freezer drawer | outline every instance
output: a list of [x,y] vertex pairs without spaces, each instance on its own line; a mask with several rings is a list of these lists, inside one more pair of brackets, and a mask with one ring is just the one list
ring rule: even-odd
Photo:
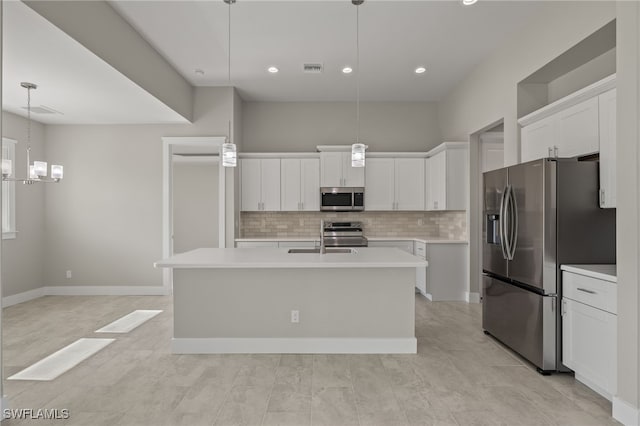
[[483,302],[483,329],[542,370],[547,371],[553,371],[557,370],[556,361],[556,325],[557,317],[555,296],[543,296],[491,277],[486,275],[483,278],[484,297]]

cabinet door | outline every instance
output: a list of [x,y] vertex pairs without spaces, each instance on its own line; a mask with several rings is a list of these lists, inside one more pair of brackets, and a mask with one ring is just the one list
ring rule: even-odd
[[583,379],[600,388],[610,399],[617,389],[617,319],[615,315],[566,298],[563,298],[562,338],[563,364],[575,371],[577,380]]
[[352,167],[351,158],[351,151],[343,153],[343,186],[350,187],[365,187],[365,171],[366,167]]
[[281,188],[280,181],[280,159],[262,159],[261,162],[261,172],[260,176],[261,180],[262,198],[262,210],[269,211],[280,211],[280,192]]
[[466,293],[468,290],[468,276],[467,272],[468,259],[467,248],[466,244],[459,244],[435,243],[426,245],[426,259],[429,263],[426,269],[426,292],[431,295],[431,300],[436,301],[462,301],[466,300]]
[[521,130],[521,162],[526,162],[542,158],[546,158],[555,154],[549,152],[549,148],[553,148],[556,143],[556,132],[555,128],[556,122],[556,116],[554,115],[524,127]]
[[599,142],[600,156],[600,207],[607,208],[616,208],[616,143],[617,139],[616,132],[616,88],[604,93],[599,96],[599,110],[600,138]]
[[365,198],[365,210],[371,210],[382,211],[395,209],[394,186],[394,159],[390,158],[372,158],[366,160],[366,169],[365,174],[367,184]]
[[[425,210],[425,202],[424,198],[425,192],[424,186],[425,182],[424,160],[420,158],[399,158],[395,160],[395,198],[397,210]],[[368,163],[367,168],[369,167],[370,163]]]
[[300,162],[300,172],[301,188],[300,199],[302,210],[307,211],[319,211],[320,207],[319,202],[320,204],[320,160],[316,159],[302,159]]
[[557,113],[557,144],[559,157],[572,157],[599,152],[599,135],[598,98],[594,97]]
[[428,194],[429,198],[426,204],[426,210],[444,210],[446,202],[445,196],[446,190],[446,180],[445,176],[446,170],[446,151],[442,151],[428,159],[429,180],[429,189]]
[[320,163],[321,170],[320,181],[322,187],[337,187],[342,186],[343,178],[343,163],[344,161],[342,152],[321,152],[320,156],[321,158],[321,165]]
[[243,159],[240,161],[241,173],[241,211],[260,211],[262,206],[261,191],[261,164],[259,159]]
[[301,188],[302,184],[301,177],[301,159],[281,159],[281,211],[296,211],[301,210]]

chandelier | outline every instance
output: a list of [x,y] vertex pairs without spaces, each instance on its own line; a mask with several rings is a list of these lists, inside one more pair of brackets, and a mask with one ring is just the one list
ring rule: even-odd
[[50,177],[47,177],[48,173],[48,162],[38,161],[31,162],[30,158],[31,150],[30,139],[31,141],[31,90],[37,89],[37,85],[29,82],[23,82],[19,84],[27,90],[27,137],[26,160],[26,178],[18,178],[12,177],[13,171],[13,165],[11,159],[2,159],[2,163],[1,168],[3,181],[12,181],[19,182],[30,185],[38,182],[51,183],[58,183],[63,177],[63,165],[51,165]]

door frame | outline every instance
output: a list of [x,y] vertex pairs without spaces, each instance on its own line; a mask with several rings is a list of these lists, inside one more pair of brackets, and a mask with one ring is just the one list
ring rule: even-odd
[[[173,192],[172,183],[173,175],[172,158],[175,147],[193,147],[214,148],[220,156],[222,145],[228,139],[224,136],[212,136],[210,137],[162,137],[163,145],[163,175],[162,190],[163,194],[162,209],[162,258],[167,258],[173,256]],[[218,210],[219,208],[218,225],[219,247],[225,247],[226,237],[226,207],[225,203],[226,197],[226,168],[219,165]],[[163,287],[167,295],[172,293],[172,269],[163,267]]]
[[469,243],[469,288],[467,301],[470,303],[477,303],[482,301],[483,292],[482,283],[482,217],[483,205],[482,190],[481,135],[490,131],[504,122],[504,118],[500,118],[474,132],[469,135],[469,208],[467,212],[467,216]]

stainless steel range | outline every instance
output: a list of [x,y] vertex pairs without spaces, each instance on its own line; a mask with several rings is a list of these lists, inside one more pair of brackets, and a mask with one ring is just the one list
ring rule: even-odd
[[323,235],[324,245],[327,247],[364,247],[368,246],[368,240],[363,234],[363,229],[362,222],[357,221],[351,222],[335,222],[327,221],[324,222]]

